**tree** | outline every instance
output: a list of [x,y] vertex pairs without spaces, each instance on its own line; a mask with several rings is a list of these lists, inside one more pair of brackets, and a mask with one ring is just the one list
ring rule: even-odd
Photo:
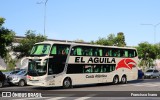
[[91,41],[91,44],[107,45],[110,46],[114,45],[114,43],[115,35],[113,34],[109,34],[106,39],[105,37],[103,38],[99,37],[99,39],[98,40],[94,42],[95,41]]
[[6,57],[8,50],[7,51],[7,46],[10,46],[11,45],[13,40],[14,40],[15,32],[13,32],[13,31],[3,27],[2,25],[4,24],[5,20],[5,19],[0,17],[0,55],[2,58]]
[[156,52],[156,58],[159,59],[160,59],[160,43],[156,43],[158,44],[155,44]]
[[115,38],[115,42],[117,45],[118,46],[122,47],[126,46],[124,33],[123,32],[119,32],[118,34],[117,32],[117,37]]
[[77,39],[77,40],[74,41],[76,42],[85,42],[85,41],[81,39]]
[[115,46],[119,46],[123,47],[126,46],[124,33],[121,32],[117,33],[117,36],[113,35],[115,34],[110,34],[106,37],[108,38],[99,38],[97,41],[93,42],[95,41],[91,41],[92,44],[98,44],[102,45],[113,46],[114,45]]
[[36,32],[31,30],[28,30],[25,35],[26,37],[20,41],[19,45],[18,46],[14,46],[13,48],[13,52],[14,51],[16,56],[17,56],[18,59],[24,57],[24,56],[28,56],[30,52],[31,49],[35,43],[40,42],[41,42],[47,39],[47,37],[40,34],[36,35]]
[[140,62],[140,66],[143,66],[148,67],[153,66],[153,61],[157,58],[156,55],[157,57],[156,51],[157,53],[157,49],[156,45],[150,44],[148,42],[144,42],[139,44],[138,45],[137,49],[139,56],[139,57],[141,61]]

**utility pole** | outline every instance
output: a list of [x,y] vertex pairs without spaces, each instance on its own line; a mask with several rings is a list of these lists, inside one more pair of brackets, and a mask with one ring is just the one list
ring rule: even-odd
[[155,24],[140,24],[143,25],[149,25],[153,27],[154,33],[154,45],[156,42],[156,29],[157,27],[160,23],[156,23],[158,24],[153,25]]
[[44,37],[46,35],[45,30],[46,32],[46,7],[48,0],[45,1],[44,10]]
[[46,34],[46,8],[48,0],[45,0],[45,2],[39,2],[36,4],[44,4],[44,37]]

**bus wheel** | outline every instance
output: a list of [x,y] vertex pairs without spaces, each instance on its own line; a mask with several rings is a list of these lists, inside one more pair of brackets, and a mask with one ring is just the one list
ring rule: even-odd
[[71,88],[72,87],[72,83],[70,78],[65,78],[63,82],[63,88]]
[[114,76],[113,80],[113,84],[118,84],[119,80],[118,76]]
[[127,77],[126,76],[122,76],[121,81],[122,84],[126,84],[127,82]]

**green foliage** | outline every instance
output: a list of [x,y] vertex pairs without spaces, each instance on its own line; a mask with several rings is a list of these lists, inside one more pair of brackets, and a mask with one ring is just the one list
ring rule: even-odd
[[150,58],[152,59],[156,59],[156,46],[148,43],[149,42],[142,42],[144,43],[140,43],[137,48],[138,54],[139,54],[139,58],[143,60],[146,60]]
[[4,18],[0,17],[0,27],[1,27],[5,20]]
[[85,42],[85,41],[81,39],[77,39],[77,40],[74,41],[76,42]]
[[160,47],[157,43],[157,45],[149,44],[148,42],[144,42],[139,44],[138,43],[137,49],[140,60],[140,66],[148,66],[146,67],[154,66],[153,63],[154,60],[159,58],[160,53],[159,50],[160,52]]
[[155,44],[156,56],[157,59],[160,59],[160,43],[156,43],[158,44]]
[[118,46],[122,47],[126,46],[125,39],[125,37],[123,33],[122,32],[118,32],[120,33],[117,33],[117,38],[116,36],[115,41],[117,45]]
[[8,51],[6,47],[11,45],[14,38],[15,34],[13,31],[3,27],[4,26],[2,26],[5,20],[5,19],[0,17],[0,56],[3,58],[6,56]]
[[91,41],[92,44],[96,44],[103,45],[114,46],[112,45],[117,46],[121,46],[122,47],[126,46],[125,39],[125,37],[123,33],[121,32],[117,33],[117,36],[113,35],[115,34],[110,34],[106,37],[108,38],[99,38],[97,41],[93,42],[95,41]]
[[25,35],[26,35],[26,38],[25,38],[21,40],[19,45],[18,46],[14,46],[13,49],[13,51],[17,53],[14,54],[16,55],[18,59],[24,57],[24,56],[28,56],[33,45],[38,42],[41,42],[47,39],[47,37],[40,34],[36,35],[35,31],[29,30],[28,30]]

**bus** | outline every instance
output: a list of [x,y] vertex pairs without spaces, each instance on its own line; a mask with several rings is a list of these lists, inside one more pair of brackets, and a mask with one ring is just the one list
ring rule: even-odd
[[106,46],[81,43],[62,42],[44,41],[45,42],[40,42],[35,44],[32,49],[29,56],[23,59],[22,63],[24,59],[28,59],[28,68],[27,83],[28,85],[32,85],[48,87],[53,87],[62,86],[65,88],[70,88],[75,85],[91,84],[112,82],[114,84],[122,83],[124,84],[128,82],[126,81],[136,80],[138,77],[138,68],[137,62],[138,64],[138,59],[137,50],[134,48],[128,47]]

